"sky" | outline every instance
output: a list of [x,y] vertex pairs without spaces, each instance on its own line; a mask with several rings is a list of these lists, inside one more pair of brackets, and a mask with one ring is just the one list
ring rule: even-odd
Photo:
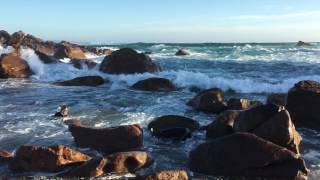
[[11,33],[20,30],[48,40],[66,40],[76,42],[107,43],[157,42],[197,43],[206,42],[295,42],[299,40],[314,42],[320,42],[320,0],[0,0],[1,8],[0,15],[0,28]]

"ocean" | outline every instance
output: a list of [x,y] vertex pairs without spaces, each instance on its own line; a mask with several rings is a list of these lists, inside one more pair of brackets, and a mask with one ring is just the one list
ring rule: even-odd
[[[202,126],[214,121],[217,115],[197,112],[186,106],[186,102],[202,90],[215,87],[223,89],[227,98],[236,97],[265,102],[268,95],[272,93],[285,93],[296,83],[301,80],[311,80],[320,81],[320,43],[312,43],[312,46],[298,47],[293,43],[229,43],[175,44],[135,43],[133,44],[122,44],[102,45],[96,46],[115,50],[124,47],[129,47],[141,52],[153,52],[148,56],[161,65],[163,71],[156,73],[149,73],[130,75],[112,75],[99,72],[98,67],[91,69],[77,69],[68,63],[70,59],[61,59],[66,63],[50,64],[43,64],[33,50],[27,49],[22,49],[21,54],[35,73],[30,79],[20,79],[0,80],[0,149],[15,151],[21,144],[43,145],[64,144],[71,147],[76,147],[67,126],[59,119],[52,117],[58,106],[65,103],[69,105],[72,117],[81,119],[84,124],[99,128],[138,123],[146,127],[154,118],[164,115],[181,115],[197,120]],[[154,169],[187,169],[188,153],[199,144],[205,141],[205,132],[200,131],[193,134],[192,138],[179,142],[166,141],[153,138],[145,127],[144,137],[144,149],[149,152],[155,161],[149,168]],[[308,129],[297,129],[303,138],[301,149],[302,155],[311,171],[311,180],[320,179],[320,132]],[[170,92],[148,92],[136,90],[129,87],[136,82],[150,77],[163,77],[169,79],[178,87],[178,91]],[[100,75],[111,82],[98,87],[66,87],[56,86],[51,83],[61,80],[66,80],[85,75]],[[192,55],[177,57],[174,53],[181,48],[189,50]],[[87,53],[87,57],[100,64],[104,57]],[[0,164],[0,175],[10,175],[10,172],[5,164]],[[10,48],[0,47],[0,54],[10,52]],[[80,149],[86,152],[93,154],[98,152],[87,149]],[[35,174],[29,173],[28,175],[51,175],[49,174]]]

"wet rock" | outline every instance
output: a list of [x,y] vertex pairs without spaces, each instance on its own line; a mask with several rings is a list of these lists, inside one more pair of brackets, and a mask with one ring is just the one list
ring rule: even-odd
[[84,60],[86,59],[81,60],[77,59],[72,59],[74,60],[71,60],[72,65],[76,68],[79,69],[85,69],[83,68],[91,69],[95,68],[97,64],[96,62],[89,60]]
[[177,51],[175,55],[178,56],[183,56],[190,55],[190,51],[189,53],[188,51],[184,49],[181,49]]
[[149,156],[146,152],[140,151],[131,151],[129,152],[121,152],[112,154],[105,157],[107,159],[107,163],[104,169],[105,173],[132,173],[142,168],[149,166],[152,162]]
[[82,49],[77,46],[72,45],[68,43],[61,43],[57,45],[57,49],[54,55],[55,58],[60,59],[66,58],[75,59],[86,59],[86,57]]
[[299,153],[299,146],[301,141],[301,137],[295,128],[294,124],[292,123],[290,115],[288,111],[284,109],[284,107],[271,104],[263,105],[244,111],[240,112],[236,118],[234,124],[234,132],[250,132],[260,137],[270,141],[280,146],[286,147],[296,153]]
[[91,159],[79,166],[65,173],[58,175],[61,177],[98,177],[104,174],[104,169],[107,163],[107,161],[105,158],[101,157],[96,157]]
[[107,128],[98,129],[94,128],[86,127],[80,124],[69,124],[69,130],[74,138],[76,145],[80,147],[92,148],[103,152],[107,154],[139,148],[143,145],[143,128],[139,125],[130,125]]
[[25,33],[23,31],[20,31],[13,33],[11,36],[9,43],[9,45],[15,48],[16,49],[20,49],[20,47],[22,43],[25,36]]
[[312,44],[301,41],[297,41],[299,42],[295,45],[298,46],[312,46],[310,45]]
[[162,171],[161,171],[150,173],[143,175],[137,175],[137,176],[136,180],[187,180],[189,179],[187,171],[181,170],[164,170]]
[[190,169],[195,172],[216,176],[233,177],[244,177],[284,179],[307,179],[309,172],[303,160],[293,152],[249,133],[236,133],[231,135],[216,139],[210,142],[199,145],[197,148],[191,151],[189,161]]
[[232,134],[233,133],[234,133],[233,127],[234,121],[240,112],[241,111],[230,110],[226,110],[228,111],[223,112],[218,118],[207,126],[206,127],[206,136],[209,138],[216,138]]
[[3,30],[0,30],[0,45],[7,45],[10,40],[10,36],[11,37],[9,33]]
[[48,54],[43,53],[40,51],[36,50],[35,52],[36,56],[37,54],[39,58],[44,64],[53,64],[58,63],[58,60],[52,56],[46,55]]
[[16,153],[9,165],[10,170],[14,172],[36,171],[45,172],[55,172],[59,171],[67,166],[82,163],[87,161],[90,157],[80,152],[71,149],[65,146],[61,145],[45,147],[37,146],[30,146],[24,145],[19,148]]
[[32,72],[27,62],[19,57],[16,53],[11,53],[9,54],[5,54],[1,55],[0,60],[0,78],[27,78],[32,75]]
[[9,152],[4,150],[0,150],[0,162],[5,162],[9,161],[13,158],[13,154]]
[[176,89],[175,85],[169,80],[164,78],[150,78],[143,80],[139,81],[132,86],[133,88],[142,90],[147,91],[175,91]]
[[285,106],[286,104],[286,98],[287,94],[285,93],[276,93],[268,95],[267,100],[267,102],[265,103],[270,104],[274,104],[282,106]]
[[104,80],[101,76],[84,76],[82,77],[78,77],[70,80],[62,81],[54,83],[54,84],[62,86],[98,86],[104,84],[105,81]]
[[100,69],[101,72],[112,74],[126,74],[143,73],[148,72],[152,73],[153,72],[157,72],[161,70],[160,66],[155,63],[146,55],[142,53],[138,53],[134,50],[130,48],[125,48],[118,50],[111,53],[111,55],[105,57],[105,58],[101,64]]
[[296,126],[299,127],[303,127],[320,130],[320,118],[319,114],[320,104],[320,83],[315,81],[305,80],[307,81],[301,81],[294,85],[294,87],[289,90],[287,98],[287,103],[286,107],[290,113],[293,121]]
[[259,106],[257,105],[262,105],[262,103],[258,101],[253,101],[246,99],[233,98],[229,99],[227,103],[228,105],[228,109],[235,110],[243,110],[248,109],[252,107]]
[[185,139],[191,137],[191,133],[196,130],[199,129],[200,126],[198,122],[192,119],[181,116],[172,115],[168,115],[166,116],[162,116],[157,118],[150,123],[149,122],[148,128],[151,132],[153,136],[161,138],[168,138]]
[[224,100],[224,94],[222,90],[218,88],[211,88],[213,89],[206,90],[201,92],[188,102],[187,105],[193,107],[193,109],[200,111],[202,111],[212,113],[219,113],[224,111],[227,109],[227,105]]
[[68,117],[69,115],[69,109],[67,105],[66,104],[62,104],[64,105],[59,106],[57,112],[53,115],[56,117]]

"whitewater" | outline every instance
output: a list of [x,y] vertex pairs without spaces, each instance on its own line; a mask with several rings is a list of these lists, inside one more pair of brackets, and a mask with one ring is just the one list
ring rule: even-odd
[[[226,93],[227,98],[245,98],[265,102],[268,95],[272,93],[285,93],[297,82],[303,80],[311,80],[320,81],[320,43],[313,43],[312,46],[298,47],[293,43],[281,43],[265,44],[261,43],[227,44],[214,43],[192,44],[173,44],[137,43],[133,44],[101,45],[97,48],[106,48],[114,50],[125,47],[129,47],[141,52],[149,52],[152,59],[161,65],[163,71],[156,73],[149,73],[129,75],[112,75],[99,72],[99,65],[92,69],[85,68],[77,69],[70,63],[70,59],[60,59],[61,63],[44,65],[32,49],[21,49],[21,57],[27,61],[34,74],[30,79],[20,79],[0,80],[0,133],[0,149],[5,149],[13,151],[22,144],[48,145],[57,144],[64,144],[74,148],[75,145],[66,125],[58,119],[51,117],[59,105],[65,103],[70,106],[72,117],[80,118],[84,124],[96,127],[106,127],[129,124],[139,123],[145,126],[156,117],[169,114],[186,116],[195,119],[202,125],[206,125],[216,118],[216,115],[195,112],[184,104],[189,100],[199,91],[210,88],[222,88]],[[194,147],[205,140],[204,132],[197,132],[191,139],[174,144],[153,138],[148,132],[144,134],[144,147],[158,161],[149,168],[157,169],[166,168],[186,168],[188,153]],[[304,139],[302,143],[302,154],[311,170],[311,179],[320,179],[320,147],[319,132],[306,129],[298,129]],[[146,92],[133,89],[129,87],[138,81],[151,77],[161,77],[169,79],[176,85],[179,91],[167,93],[159,92]],[[98,87],[61,87],[53,85],[53,82],[70,79],[86,75],[99,75],[111,82]],[[87,58],[100,64],[105,57],[86,53]],[[191,55],[181,57],[175,56],[175,52],[181,48],[189,50]],[[0,55],[13,51],[11,47],[0,47]],[[10,174],[8,168],[0,163],[0,174]],[[92,150],[83,149],[84,152]]]

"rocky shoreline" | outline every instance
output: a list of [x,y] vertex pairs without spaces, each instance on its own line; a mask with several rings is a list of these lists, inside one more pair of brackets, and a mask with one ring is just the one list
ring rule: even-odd
[[[147,129],[155,138],[183,141],[191,137],[195,131],[206,131],[208,141],[193,148],[189,155],[188,166],[192,172],[220,177],[239,178],[296,179],[302,180],[308,179],[309,171],[300,154],[300,144],[303,140],[296,128],[320,129],[319,119],[317,115],[320,105],[320,82],[306,80],[298,82],[285,94],[275,94],[269,96],[267,103],[246,99],[225,99],[223,90],[215,88],[202,91],[188,102],[185,103],[195,111],[213,114],[219,114],[219,118],[206,126],[201,127],[197,121],[186,117],[169,115],[156,118],[146,128],[138,124],[99,129],[82,125],[80,120],[70,120],[66,122],[77,147],[94,149],[102,153],[102,157],[92,157],[81,152],[62,145],[44,147],[26,145],[19,147],[15,153],[0,150],[0,160],[8,164],[10,169],[13,173],[30,172],[56,172],[58,177],[98,177],[109,174],[135,173],[139,170],[149,166],[158,160],[152,158],[147,152],[143,151],[143,131]],[[49,41],[44,41],[31,35],[26,35],[20,31],[10,35],[4,31],[0,31],[0,45],[13,47],[13,52],[0,56],[0,78],[29,78],[33,73],[27,62],[20,57],[20,49],[25,47],[33,49],[42,61],[47,64],[59,63],[58,59],[69,58],[74,66],[78,68],[99,66],[100,72],[117,75],[121,74],[152,73],[161,71],[161,67],[147,55],[128,48],[123,48],[113,52],[66,42],[56,43]],[[162,92],[179,91],[170,80],[162,78],[150,78],[138,82],[131,87],[145,91],[158,91]],[[174,169],[167,169],[157,172],[150,172],[136,175],[136,179],[192,179],[192,174],[188,170]],[[98,86],[109,81],[99,76],[85,76],[53,84],[61,86]],[[85,52],[106,56],[101,64],[97,64],[86,59]],[[188,55],[188,53],[181,50],[176,55]],[[68,113],[60,113],[64,116],[68,116]]]

